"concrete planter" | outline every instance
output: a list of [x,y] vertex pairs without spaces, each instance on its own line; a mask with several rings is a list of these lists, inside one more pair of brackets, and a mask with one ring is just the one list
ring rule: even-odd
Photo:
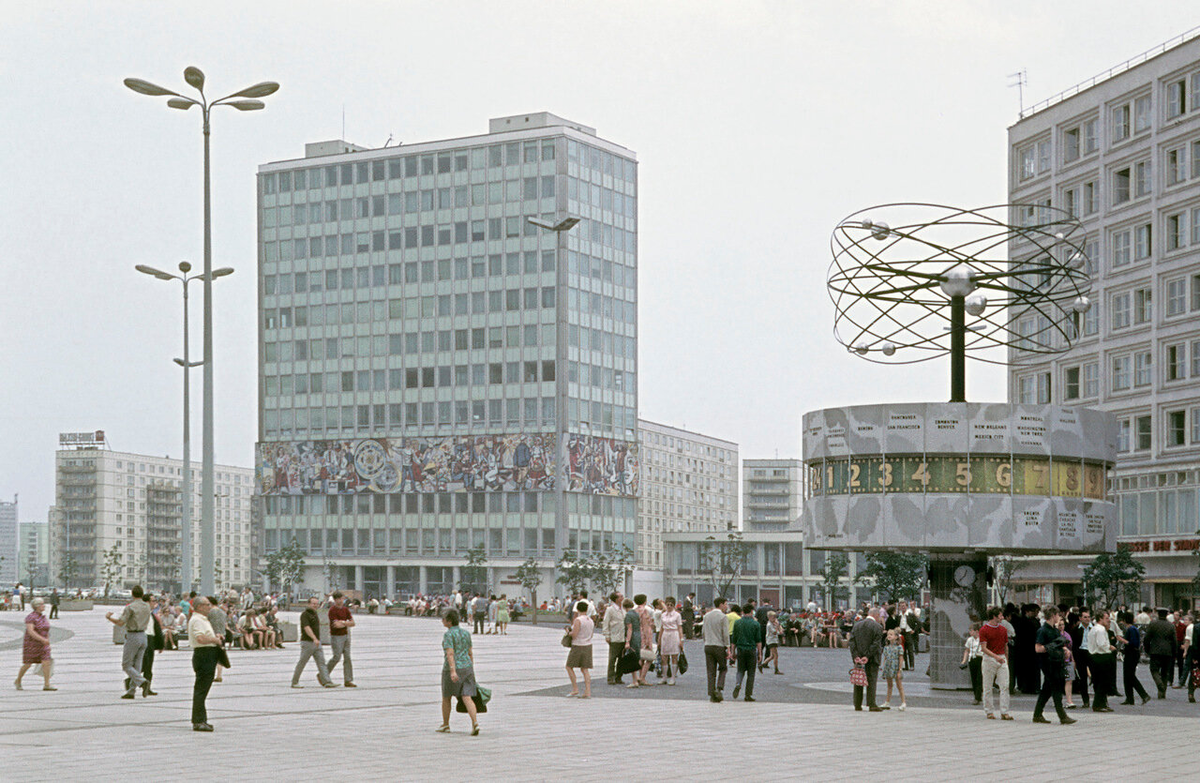
[[69,600],[60,600],[59,612],[66,611],[70,612],[77,611],[91,611],[94,606],[94,602],[89,599],[73,599]]

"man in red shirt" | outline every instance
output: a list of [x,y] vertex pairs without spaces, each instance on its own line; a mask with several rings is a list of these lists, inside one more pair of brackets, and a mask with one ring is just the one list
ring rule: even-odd
[[983,658],[983,702],[987,719],[994,719],[993,704],[993,685],[998,686],[1000,691],[1000,711],[1002,720],[1013,720],[1010,710],[1009,673],[1007,664],[1008,646],[1008,633],[1000,621],[1001,611],[999,607],[990,607],[987,613],[988,619],[979,632],[979,640]]
[[330,624],[330,638],[332,654],[328,664],[330,674],[339,661],[343,661],[344,686],[350,688],[357,687],[353,681],[353,669],[350,654],[350,639],[349,628],[354,627],[355,622],[348,607],[344,606],[344,595],[339,590],[332,595],[334,604],[328,609],[328,616]]

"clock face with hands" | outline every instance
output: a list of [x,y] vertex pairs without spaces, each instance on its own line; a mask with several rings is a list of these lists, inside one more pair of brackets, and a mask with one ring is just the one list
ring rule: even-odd
[[976,574],[974,569],[967,565],[961,565],[955,570],[953,578],[956,584],[962,587],[970,587],[974,582]]

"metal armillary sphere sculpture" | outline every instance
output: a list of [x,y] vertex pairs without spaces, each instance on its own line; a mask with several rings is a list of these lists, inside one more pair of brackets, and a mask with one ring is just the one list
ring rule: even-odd
[[[911,363],[951,355],[951,402],[965,402],[965,362],[967,353],[1000,348],[1037,355],[1067,350],[1078,335],[1074,316],[1088,311],[1091,279],[1081,223],[1064,210],[1039,204],[1007,204],[971,209],[920,203],[892,203],[868,208],[849,215],[835,227],[831,240],[832,261],[828,278],[829,293],[836,309],[834,334],[839,343],[868,360],[889,363]],[[975,354],[975,359],[1007,365],[1013,357],[992,358]]]

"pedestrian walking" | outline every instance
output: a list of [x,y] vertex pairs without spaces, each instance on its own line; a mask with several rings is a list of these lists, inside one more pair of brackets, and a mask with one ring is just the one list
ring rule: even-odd
[[49,632],[50,627],[49,620],[42,614],[45,601],[40,597],[34,597],[31,602],[31,611],[25,618],[25,633],[23,642],[22,663],[14,683],[17,691],[23,690],[22,679],[28,669],[36,665],[41,665],[45,692],[58,690],[50,684],[53,665],[51,654]]
[[114,617],[112,612],[106,612],[106,618],[115,625],[125,628],[125,638],[122,657],[122,667],[130,683],[121,699],[135,699],[136,690],[148,684],[141,671],[147,640],[146,631],[149,626],[151,614],[149,605],[142,600],[144,593],[141,585],[136,585],[131,589],[132,600],[124,609],[119,618]]
[[981,647],[978,636],[979,628],[978,624],[972,624],[967,638],[964,645],[963,659],[960,665],[964,665],[968,668],[974,697],[974,704],[979,706],[982,702],[982,688],[983,684],[982,671],[982,656]]
[[344,595],[339,591],[334,591],[333,596],[333,604],[328,611],[328,616],[330,627],[331,655],[326,669],[331,673],[339,661],[343,662],[343,668],[344,686],[348,688],[357,687],[353,681],[353,668],[350,655],[350,636],[349,629],[355,626],[355,622],[349,608],[344,605]]
[[61,602],[61,597],[56,588],[53,588],[50,597],[50,612],[49,619],[58,619],[60,600]]
[[754,703],[753,693],[754,683],[762,648],[761,627],[754,614],[754,607],[748,603],[743,608],[742,615],[735,623],[731,640],[731,654],[736,655],[737,674],[732,694],[736,701],[744,679],[746,683],[745,701]]
[[1041,687],[1035,707],[1033,723],[1051,723],[1043,715],[1044,706],[1053,698],[1055,709],[1060,721],[1064,726],[1077,722],[1068,716],[1063,705],[1065,678],[1065,639],[1056,624],[1059,613],[1057,606],[1047,605],[1043,610],[1044,623],[1035,636],[1035,652],[1040,658],[1042,673]]
[[[206,598],[209,605],[207,619],[213,630],[213,634],[218,638],[217,646],[222,649],[227,643],[229,628],[229,616],[222,604],[214,595]],[[215,668],[214,682],[223,682],[223,667],[218,663]],[[195,596],[190,601],[194,608]]]
[[308,598],[308,604],[300,618],[300,643],[301,651],[299,660],[295,668],[291,684],[291,688],[302,688],[300,678],[309,659],[312,658],[316,661],[318,682],[324,687],[329,688],[337,687],[330,678],[321,646],[319,609],[320,603],[316,595]]
[[[1157,617],[1150,622],[1146,628],[1143,642],[1144,648],[1150,659],[1150,672],[1158,692],[1157,699],[1164,699],[1173,677],[1176,643],[1176,631],[1173,623],[1167,619],[1168,610],[1161,608],[1157,610]],[[1127,690],[1125,698],[1131,698]]]
[[1086,635],[1086,644],[1091,664],[1093,690],[1092,711],[1097,712],[1113,712],[1112,708],[1108,706],[1107,700],[1108,696],[1115,693],[1115,653],[1109,638],[1108,629],[1111,622],[1111,614],[1106,610],[1097,610],[1095,622]]
[[476,592],[475,597],[471,603],[474,626],[473,630],[475,634],[480,635],[485,632],[484,625],[486,619],[488,602],[483,596],[481,592]]
[[474,671],[472,636],[459,626],[459,616],[455,610],[449,610],[443,618],[443,625],[447,629],[443,636],[442,645],[444,660],[441,679],[442,701],[442,724],[436,731],[448,734],[452,700],[456,698],[462,699],[472,723],[471,735],[476,737],[480,733],[474,697],[478,691]]
[[[641,617],[635,609],[635,602],[630,599],[625,599],[622,606],[625,610],[624,621],[624,629],[625,641],[623,650],[632,650],[639,653],[642,647],[641,628]],[[632,682],[625,687],[629,688],[637,688],[644,684],[644,666],[631,672]]]
[[590,671],[593,665],[593,655],[592,644],[594,623],[587,614],[588,607],[586,601],[579,601],[576,606],[577,613],[570,628],[571,646],[567,659],[566,666],[572,689],[567,697],[580,697],[576,678],[575,669],[580,669],[584,680],[584,691],[581,698],[591,698],[590,686],[591,682]]
[[213,732],[213,727],[207,720],[206,699],[212,684],[221,652],[220,645],[224,640],[217,636],[208,620],[207,616],[213,605],[207,598],[200,596],[191,600],[192,615],[188,623],[188,633],[189,643],[193,650],[192,664],[195,675],[191,719],[194,731],[203,732]]
[[994,606],[988,609],[988,621],[980,628],[979,635],[980,649],[983,656],[981,669],[982,675],[983,704],[987,719],[995,719],[993,708],[993,687],[998,687],[1000,692],[999,705],[1002,720],[1013,720],[1010,709],[1009,671],[1007,659],[1008,651],[1008,633],[1001,620],[1001,609]]
[[[147,645],[142,659],[141,670],[147,682],[143,687],[143,696],[146,697],[158,695],[152,690],[153,668],[156,653],[164,648],[165,640],[164,633],[157,614],[159,605],[156,596],[148,595],[144,597],[151,609],[151,625],[147,635]],[[127,690],[130,685],[130,680],[126,677],[125,686]]]
[[1123,663],[1123,678],[1125,693],[1125,700],[1121,703],[1125,705],[1135,705],[1134,696],[1137,692],[1144,706],[1150,699],[1149,695],[1138,679],[1137,671],[1142,651],[1142,632],[1134,623],[1133,613],[1127,611],[1121,614],[1117,621],[1122,633],[1117,635],[1118,641],[1124,642]]
[[689,593],[685,598],[680,612],[683,623],[683,628],[686,639],[692,639],[695,634],[694,630],[695,626],[695,593]]
[[730,644],[729,628],[725,610],[727,602],[725,598],[719,597],[714,600],[713,608],[703,616],[702,627],[707,674],[707,689],[711,702],[718,703],[723,701],[723,690],[728,666],[727,662]]
[[623,597],[621,593],[615,591],[610,594],[608,605],[605,610],[602,620],[602,630],[608,645],[607,680],[609,685],[623,684],[622,676],[617,669],[617,664],[623,652],[625,645],[625,634]]

